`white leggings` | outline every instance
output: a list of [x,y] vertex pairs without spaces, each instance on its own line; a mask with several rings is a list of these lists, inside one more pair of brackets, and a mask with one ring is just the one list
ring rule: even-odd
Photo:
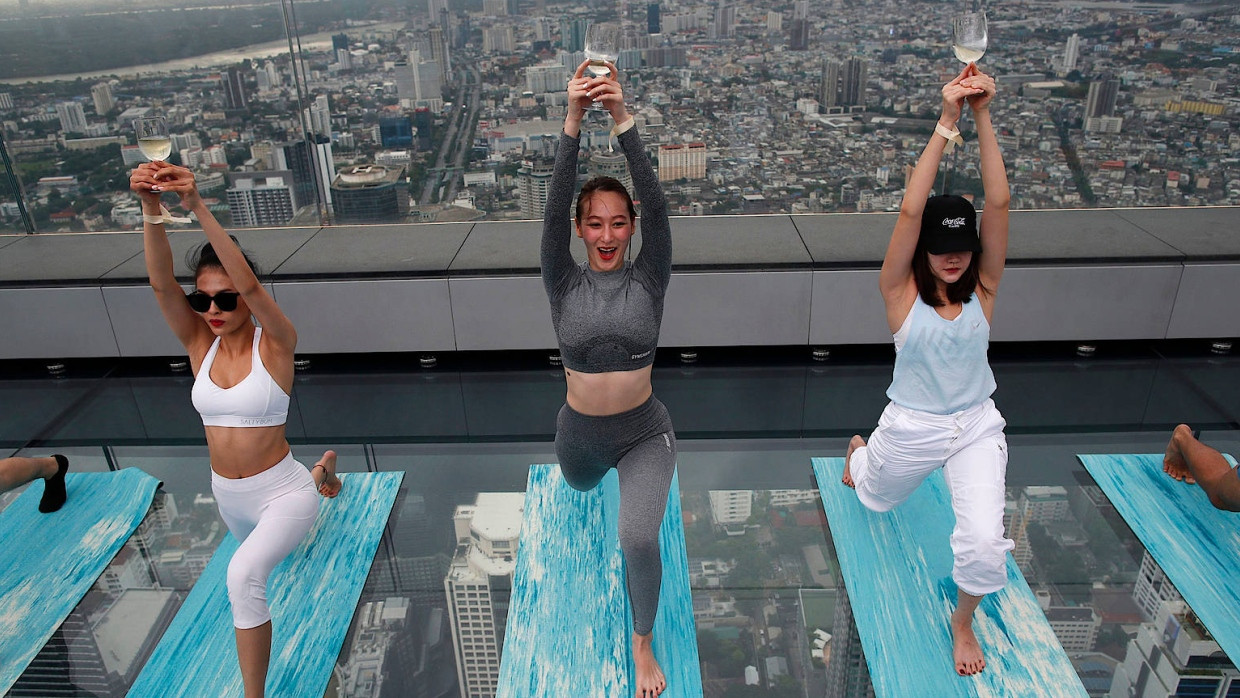
[[942,468],[957,521],[950,540],[954,556],[953,579],[961,590],[976,597],[998,591],[1006,585],[1006,554],[1015,544],[1004,536],[1005,478],[1008,455],[1004,432],[1005,422],[990,399],[973,407],[951,415],[939,415],[888,404],[866,446],[853,451],[849,468],[861,503],[875,512],[886,512],[904,501],[934,469]]
[[310,472],[290,454],[274,466],[252,477],[230,480],[212,472],[212,489],[221,517],[240,545],[230,561],[227,573],[227,586],[235,627],[239,629],[255,628],[272,620],[265,591],[271,570],[305,538],[317,516],[320,498]]

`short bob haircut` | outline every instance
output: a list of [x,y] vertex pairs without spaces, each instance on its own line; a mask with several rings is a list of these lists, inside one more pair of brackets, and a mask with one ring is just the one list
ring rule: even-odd
[[630,219],[636,221],[636,211],[632,199],[622,182],[612,177],[604,176],[599,176],[590,179],[583,186],[578,196],[575,214],[575,222],[579,226],[586,212],[586,205],[590,200],[595,192],[613,192],[622,195],[626,203]]

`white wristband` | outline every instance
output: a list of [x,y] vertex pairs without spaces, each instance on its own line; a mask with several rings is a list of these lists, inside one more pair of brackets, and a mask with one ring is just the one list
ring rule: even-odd
[[940,123],[936,123],[935,129],[935,133],[945,138],[947,141],[944,148],[944,153],[950,153],[956,145],[963,146],[964,141],[958,129],[949,130]]
[[162,224],[170,222],[181,223],[188,223],[192,222],[190,218],[186,217],[174,217],[166,207],[161,204],[160,208],[161,212],[160,215],[143,214],[143,219],[145,223],[156,224]]
[[611,129],[611,135],[615,137],[620,135],[632,128],[635,124],[635,118],[631,115],[627,120],[620,124],[618,124]]

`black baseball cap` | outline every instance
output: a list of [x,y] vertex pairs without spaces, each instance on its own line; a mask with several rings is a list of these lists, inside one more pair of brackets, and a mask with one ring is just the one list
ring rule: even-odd
[[928,198],[921,218],[920,241],[925,250],[932,254],[941,254],[968,251],[976,253],[981,252],[981,245],[976,222],[976,212],[971,202],[959,195],[939,195]]

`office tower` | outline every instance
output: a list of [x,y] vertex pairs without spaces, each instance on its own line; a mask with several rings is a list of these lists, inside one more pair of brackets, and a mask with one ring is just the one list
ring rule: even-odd
[[306,111],[306,123],[311,133],[318,136],[330,137],[332,132],[330,108],[328,97],[325,93],[316,96],[314,101]]
[[409,148],[413,146],[413,130],[411,117],[403,115],[380,116],[379,121],[381,144],[384,148]]
[[658,3],[647,3],[647,32],[652,35],[661,33],[660,6]]
[[752,514],[753,490],[710,490],[709,495],[712,518],[715,524],[727,528],[738,529],[743,533],[743,527]]
[[281,226],[291,221],[295,213],[293,194],[293,176],[290,170],[233,174],[229,176],[231,186],[227,189],[226,194],[234,225],[242,227]]
[[437,21],[441,16],[441,12],[445,12],[448,11],[448,0],[428,0],[428,16],[431,22]]
[[843,65],[841,95],[840,104],[854,106],[864,106],[866,98],[866,86],[868,75],[868,62],[865,58],[855,57],[845,61]]
[[589,20],[581,18],[571,19],[563,17],[560,21],[561,47],[568,52],[584,51],[584,41],[587,28],[589,24]]
[[411,64],[404,61],[399,61],[394,64],[394,80],[396,84],[398,98],[402,100],[409,100],[413,101],[417,99],[416,76],[416,63]]
[[268,61],[261,70],[266,73],[268,82],[272,88],[282,86],[283,82],[281,74],[278,67],[274,61]]
[[11,93],[0,93],[0,110],[11,110],[15,107]]
[[313,139],[313,147],[310,152],[315,175],[315,185],[318,190],[323,212],[329,215],[333,212],[333,193],[331,185],[335,177],[335,166],[330,137],[318,136]]
[[588,178],[604,176],[613,178],[621,182],[632,197],[636,196],[631,174],[628,168],[627,160],[622,152],[609,152],[602,150],[597,150],[589,152],[587,167]]
[[440,80],[441,71],[438,63],[433,61],[419,63],[415,75],[415,93],[419,101],[437,100],[442,98],[442,84]]
[[735,8],[723,2],[716,10],[714,21],[712,28],[712,37],[717,39],[732,38],[735,32]]
[[56,105],[56,110],[60,123],[62,131],[66,133],[81,133],[85,132],[87,125],[86,117],[82,105],[77,102],[61,102]]
[[1134,586],[1133,595],[1134,600],[1147,621],[1153,620],[1164,602],[1176,602],[1181,601],[1182,597],[1147,550],[1143,556],[1137,579]]
[[767,29],[768,33],[776,34],[782,32],[783,24],[783,16],[780,12],[772,10],[767,12]]
[[451,82],[451,60],[449,47],[445,39],[445,30],[437,26],[431,28],[428,32],[428,38],[431,54],[431,60],[438,64],[439,72],[439,80],[443,83]]
[[840,63],[827,59],[823,63],[819,102],[824,109],[834,107],[839,104],[840,80]]
[[244,109],[248,105],[243,76],[239,68],[231,67],[221,73],[221,85],[224,95],[224,105],[226,109],[233,110]]
[[793,11],[793,20],[809,20],[809,0],[795,0]]
[[489,698],[495,695],[499,678],[500,652],[504,638],[508,602],[519,539],[524,499],[524,493],[479,493],[473,505],[459,505],[454,513],[457,549],[448,574],[444,580],[461,698]]
[[513,49],[513,28],[507,25],[483,28],[482,52],[489,55],[511,53]]
[[827,669],[827,698],[874,698],[874,693],[866,660],[847,593],[842,585],[837,588],[837,595],[830,644],[830,657]]
[[1114,116],[1120,84],[1120,80],[1110,73],[1104,73],[1090,83],[1087,99],[1085,117],[1093,117]]
[[398,222],[408,213],[408,190],[403,176],[404,168],[373,165],[356,165],[343,168],[337,173],[331,184],[332,206],[336,222],[341,223],[367,223]]
[[310,153],[309,146],[304,139],[287,143],[275,144],[272,151],[273,161],[269,164],[271,170],[286,170],[292,173],[293,202],[295,209],[315,204],[316,184],[313,163]]
[[706,145],[700,141],[695,143],[663,145],[658,149],[658,175],[660,181],[674,181],[680,179],[700,180],[706,178]]
[[179,152],[182,150],[193,147],[201,148],[201,142],[197,133],[185,133],[183,134],[171,134],[170,136],[173,152]]
[[551,158],[534,157],[525,160],[518,171],[518,186],[520,206],[522,217],[528,219],[541,219],[544,215],[549,187],[553,171],[554,162]]
[[341,70],[351,70],[353,67],[352,54],[346,49],[341,49],[336,52],[336,62]]
[[112,88],[110,83],[102,82],[93,86],[91,91],[96,114],[102,116],[112,111],[115,106],[115,101]]
[[414,115],[414,125],[416,129],[417,149],[423,151],[430,150],[432,145],[431,138],[433,126],[433,114],[428,108],[422,107],[415,110]]
[[1123,663],[1116,668],[1109,695],[1118,697],[1135,696],[1142,698],[1170,698],[1184,696],[1207,698],[1231,698],[1240,694],[1240,672],[1190,609],[1181,601],[1166,601],[1161,605],[1153,622],[1143,623],[1128,645]]
[[334,54],[341,50],[348,51],[349,49],[349,37],[343,33],[332,35],[332,44],[333,54]]
[[554,64],[543,64],[525,68],[525,76],[526,90],[535,94],[541,94],[549,92],[562,92],[570,74],[565,66]]
[[1076,69],[1079,57],[1080,41],[1079,34],[1073,33],[1066,42],[1065,49],[1061,62],[1061,75],[1066,75]]
[[789,35],[789,50],[802,51],[809,49],[810,22],[805,19],[796,19],[791,23]]

